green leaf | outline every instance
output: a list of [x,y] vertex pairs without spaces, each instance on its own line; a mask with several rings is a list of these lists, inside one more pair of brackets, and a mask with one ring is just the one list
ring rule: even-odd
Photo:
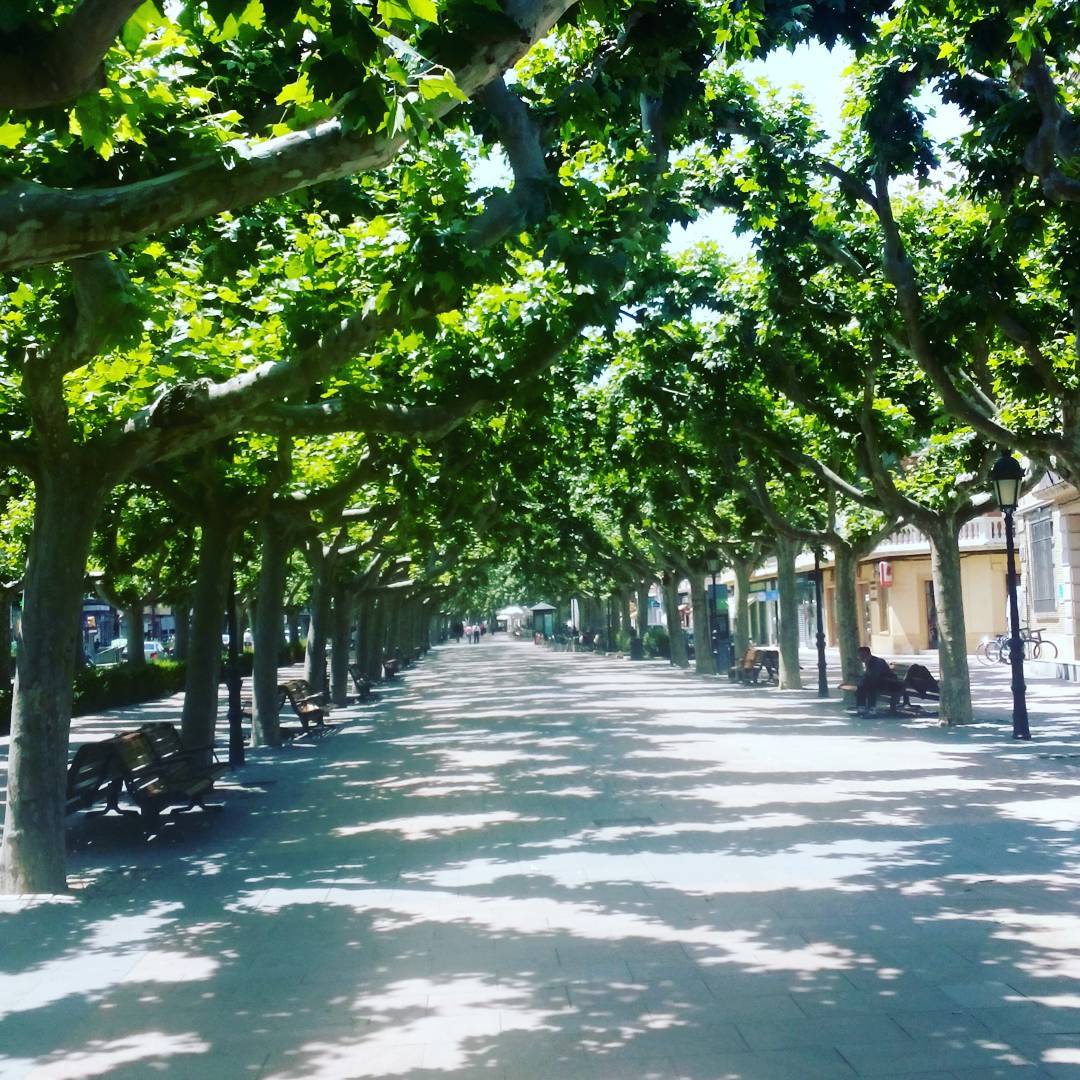
[[19,145],[26,131],[26,125],[6,122],[0,126],[0,147],[11,149]]
[[434,0],[407,0],[408,6],[417,18],[430,23],[438,23],[438,11]]
[[278,104],[284,104],[288,102],[294,102],[298,104],[309,104],[315,99],[308,83],[308,76],[305,71],[295,82],[285,85],[274,100]]
[[423,75],[419,81],[418,86],[421,96],[425,100],[434,100],[441,97],[448,97],[455,101],[464,102],[468,100],[466,95],[459,89],[451,72],[444,72],[439,74]]
[[121,30],[121,40],[124,46],[130,53],[134,54],[146,36],[154,30],[167,24],[153,0],[145,0],[128,19]]
[[411,23],[415,20],[412,11],[397,0],[378,0],[377,8],[380,16],[386,23],[398,22]]

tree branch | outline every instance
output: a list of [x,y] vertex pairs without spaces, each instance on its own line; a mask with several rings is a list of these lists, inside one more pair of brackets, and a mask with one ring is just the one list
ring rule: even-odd
[[[71,191],[15,180],[0,190],[0,271],[73,258],[93,252],[114,249],[131,241],[319,183],[382,168],[393,160],[406,141],[405,137],[349,131],[338,119],[330,119],[305,130],[262,141],[233,143],[189,166],[154,178],[112,188]],[[457,86],[470,97],[518,61],[572,5],[573,0],[510,0],[506,9],[515,28],[477,46],[471,60],[455,71]],[[430,121],[436,122],[457,106],[447,97],[431,105]]]
[[1008,313],[1000,310],[996,315],[996,322],[1006,337],[1021,347],[1033,368],[1051,394],[1063,397],[1070,392],[1057,376],[1052,363],[1042,351],[1035,335],[1030,328]]
[[18,35],[18,47],[0,55],[0,110],[30,110],[67,103],[84,93],[104,85],[102,66],[103,57],[127,20],[141,4],[142,0],[82,0],[57,29],[34,40],[24,32]]
[[516,232],[543,218],[548,210],[548,190],[552,182],[541,140],[540,128],[531,110],[521,97],[507,88],[501,76],[487,85],[477,97],[494,120],[502,147],[506,153],[514,176],[513,190],[495,193],[482,212],[471,224],[468,231],[471,244],[487,247],[500,237]]
[[1057,164],[1059,157],[1067,160],[1075,154],[1074,122],[1062,104],[1051,74],[1042,55],[1034,54],[1023,70],[1022,85],[1027,94],[1036,102],[1041,118],[1039,128],[1024,150],[1023,163],[1026,170],[1038,179],[1045,194],[1052,200],[1058,202],[1080,202],[1080,179],[1069,176],[1061,171]]
[[353,402],[335,399],[308,405],[277,405],[249,416],[244,425],[251,430],[311,435],[350,431],[436,440],[444,437],[466,420],[496,402],[512,400],[530,381],[546,371],[579,335],[583,318],[559,335],[548,337],[530,350],[506,375],[497,379],[477,380],[474,388],[445,402],[427,405],[400,405],[374,400]]

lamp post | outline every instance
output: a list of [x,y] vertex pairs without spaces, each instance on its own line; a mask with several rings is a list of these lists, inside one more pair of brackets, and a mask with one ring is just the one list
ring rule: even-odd
[[1018,503],[1024,472],[1021,463],[1003,448],[990,473],[996,500],[1003,514],[1005,523],[1007,558],[1007,586],[1010,620],[1010,656],[1012,677],[1011,684],[1013,699],[1013,739],[1031,739],[1026,702],[1026,688],[1023,671],[1023,644],[1020,637],[1019,612],[1017,595],[1014,532],[1014,513]]
[[711,577],[712,591],[708,608],[710,645],[714,661],[714,672],[719,675],[721,668],[719,653],[719,636],[717,632],[716,619],[717,586],[716,577],[719,567],[719,559],[714,555],[710,555],[705,562]]
[[818,697],[825,698],[829,696],[828,682],[826,666],[826,644],[824,626],[822,573],[820,563],[821,553],[819,548],[814,547],[814,571],[817,657],[818,671]]

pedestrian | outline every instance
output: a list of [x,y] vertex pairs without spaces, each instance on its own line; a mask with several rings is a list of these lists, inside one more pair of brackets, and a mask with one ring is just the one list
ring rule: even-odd
[[451,631],[451,635],[454,639],[455,643],[459,643],[464,633],[464,627],[461,619],[454,622]]
[[473,629],[473,643],[477,644],[480,643],[481,635],[481,626],[478,624],[474,624]]
[[856,704],[860,716],[868,716],[875,715],[878,696],[892,678],[893,672],[887,661],[873,655],[869,647],[861,646],[857,651],[857,655],[865,670],[864,674],[859,681],[856,691]]

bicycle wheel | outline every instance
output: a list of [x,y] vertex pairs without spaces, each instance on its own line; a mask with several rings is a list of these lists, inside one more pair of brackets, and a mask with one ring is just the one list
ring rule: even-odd
[[1055,643],[1049,640],[1041,640],[1035,643],[1033,650],[1033,659],[1057,660],[1058,655],[1058,649]]
[[977,648],[976,653],[979,660],[983,663],[991,666],[1000,663],[1000,649],[999,642],[995,639],[981,641]]

